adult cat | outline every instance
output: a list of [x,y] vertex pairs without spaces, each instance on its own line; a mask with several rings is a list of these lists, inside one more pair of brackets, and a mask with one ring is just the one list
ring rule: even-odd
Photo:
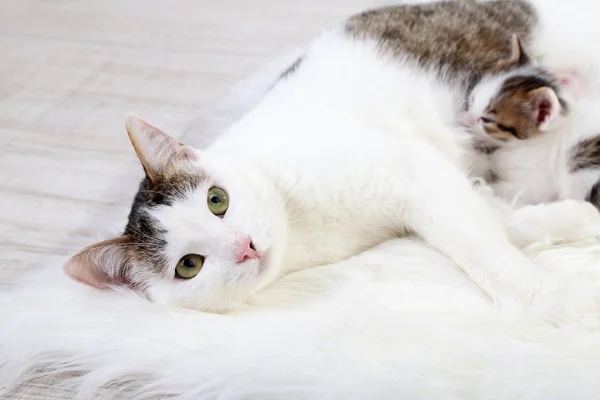
[[[99,288],[111,284],[127,284],[139,289],[155,302],[222,312],[236,307],[248,296],[285,273],[343,259],[407,231],[414,232],[455,261],[485,293],[498,303],[528,302],[540,289],[549,290],[555,283],[511,244],[502,222],[474,189],[468,175],[472,157],[469,134],[453,126],[470,80],[451,65],[424,62],[397,48],[399,41],[423,39],[416,36],[398,37],[382,35],[360,35],[348,27],[324,34],[313,43],[297,65],[257,105],[207,150],[193,150],[137,117],[128,117],[127,131],[147,174],[139,189],[123,236],[87,247],[68,262],[64,269],[72,277]],[[510,54],[510,33],[517,32],[524,38],[533,19],[532,10],[519,1],[461,5],[456,14],[462,22],[465,10],[469,9],[473,26],[507,36],[505,57]]]

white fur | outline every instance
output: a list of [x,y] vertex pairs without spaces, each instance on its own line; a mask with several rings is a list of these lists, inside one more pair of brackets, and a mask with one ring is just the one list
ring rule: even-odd
[[473,89],[468,100],[468,111],[474,116],[481,116],[490,103],[492,99],[499,91],[506,80],[518,74],[527,74],[529,68],[519,68],[517,70],[505,73],[492,75],[484,77]]

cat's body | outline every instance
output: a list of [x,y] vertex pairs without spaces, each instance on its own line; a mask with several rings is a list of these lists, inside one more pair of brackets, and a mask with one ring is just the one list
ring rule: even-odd
[[[150,200],[136,202],[124,237],[84,250],[67,265],[67,272],[79,279],[100,287],[105,282],[124,282],[141,288],[153,301],[209,310],[225,310],[237,307],[247,296],[285,273],[343,259],[407,231],[415,233],[456,262],[484,292],[497,302],[528,302],[537,290],[549,282],[538,269],[512,245],[500,219],[473,188],[470,177],[475,152],[470,148],[470,135],[454,123],[474,74],[472,68],[464,73],[447,65],[427,64],[413,56],[390,50],[392,44],[407,38],[360,37],[345,28],[322,35],[310,47],[299,64],[283,77],[257,105],[206,151],[181,150],[180,146],[156,129],[133,118],[129,123],[129,134],[148,175],[140,193]],[[205,207],[206,192],[216,186],[228,192],[229,210],[219,218]],[[198,255],[203,261],[202,271],[188,280],[178,279],[174,267],[187,255]],[[504,10],[514,17],[515,1],[486,5],[481,10],[491,16]],[[523,32],[511,25],[506,31],[505,52],[510,55],[510,32]],[[251,259],[233,257],[245,248],[260,255]],[[489,24],[489,17],[479,22]]]
[[[466,165],[464,141],[468,141],[468,136],[459,130],[438,130],[438,126],[450,126],[460,101],[454,91],[431,79],[431,73],[410,62],[399,68],[395,60],[377,56],[377,47],[371,43],[353,42],[340,33],[331,33],[314,44],[297,71],[273,89],[261,103],[208,151],[230,154],[266,170],[280,192],[285,193],[286,209],[290,210],[290,250],[283,265],[292,269],[327,263],[354,254],[401,232],[404,226],[400,218],[403,198],[410,196],[394,188],[402,186],[409,192],[418,192],[420,183],[414,178],[401,176],[400,171],[411,170],[422,162],[427,165],[428,153],[414,157],[420,147],[438,146],[445,149],[444,161],[456,165]],[[440,113],[432,117],[423,104],[431,105],[430,95],[435,98]],[[413,121],[419,112],[422,118],[429,116],[431,127],[424,129]],[[422,104],[417,104],[404,93],[422,93]],[[430,168],[435,168],[437,160],[431,160]]]

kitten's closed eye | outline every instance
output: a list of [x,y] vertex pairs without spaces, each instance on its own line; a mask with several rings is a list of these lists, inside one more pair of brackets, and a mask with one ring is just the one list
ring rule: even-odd
[[522,138],[518,133],[516,129],[503,124],[497,123],[496,124],[500,130],[507,132],[511,134],[517,138],[522,139]]
[[483,124],[483,128],[490,136],[503,141],[514,139],[524,139],[518,132],[516,128],[503,124],[492,119],[488,117],[481,117],[480,119]]

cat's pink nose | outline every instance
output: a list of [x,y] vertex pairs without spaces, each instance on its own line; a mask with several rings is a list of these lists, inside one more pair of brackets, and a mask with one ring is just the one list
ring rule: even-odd
[[234,255],[236,262],[240,263],[247,259],[254,259],[259,258],[259,254],[255,249],[253,243],[249,237],[244,237],[246,238],[240,240],[237,245],[235,250]]

